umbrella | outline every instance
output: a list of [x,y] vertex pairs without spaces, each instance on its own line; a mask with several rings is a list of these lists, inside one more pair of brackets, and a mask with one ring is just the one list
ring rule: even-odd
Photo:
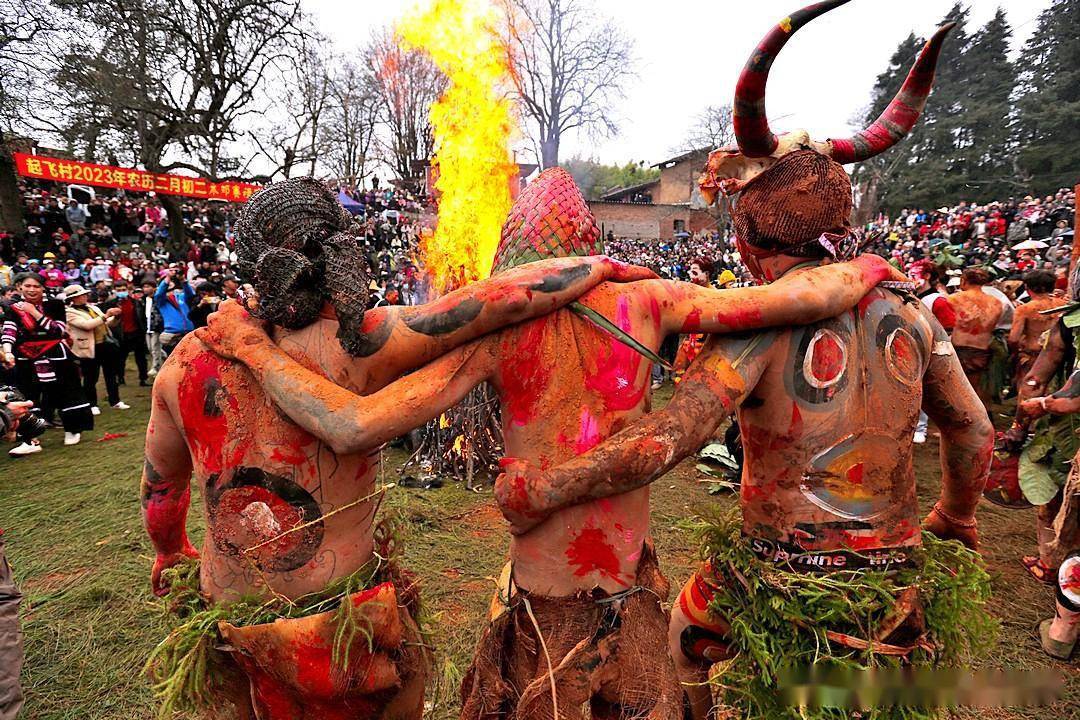
[[352,198],[343,191],[339,191],[338,198],[339,203],[352,215],[357,215],[362,214],[365,210],[365,206],[361,203]]
[[1046,242],[1038,240],[1026,240],[1011,247],[1013,251],[1046,249],[1048,246]]

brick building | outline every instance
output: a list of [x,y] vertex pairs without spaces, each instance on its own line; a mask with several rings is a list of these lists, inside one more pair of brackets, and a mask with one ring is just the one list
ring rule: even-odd
[[609,232],[618,237],[673,239],[677,233],[692,233],[716,227],[716,217],[705,205],[696,184],[697,178],[704,167],[709,150],[703,149],[682,154],[652,166],[660,170],[660,176],[655,180],[630,187],[613,190],[589,204],[604,235]]

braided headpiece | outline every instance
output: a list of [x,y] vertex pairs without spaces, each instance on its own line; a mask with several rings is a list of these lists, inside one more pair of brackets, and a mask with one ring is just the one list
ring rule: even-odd
[[325,302],[329,302],[336,312],[340,325],[337,335],[344,349],[351,354],[358,354],[362,339],[361,326],[367,302],[369,279],[367,263],[354,234],[350,229],[351,217],[325,185],[310,177],[300,177],[272,184],[253,194],[246,204],[236,226],[236,248],[240,275],[253,284],[259,295],[259,303],[254,315],[286,328],[299,328],[311,324],[318,316]]

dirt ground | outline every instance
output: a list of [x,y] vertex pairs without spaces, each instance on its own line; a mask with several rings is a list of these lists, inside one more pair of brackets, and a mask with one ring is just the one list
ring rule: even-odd
[[[23,678],[27,699],[24,718],[152,718],[156,712],[141,669],[147,654],[166,633],[169,619],[148,591],[152,550],[140,524],[138,486],[142,461],[142,435],[148,415],[148,391],[128,385],[122,395],[134,408],[123,413],[105,408],[94,431],[79,446],[64,448],[60,431],[47,433],[44,453],[16,461],[0,455],[0,527],[4,528],[8,556],[26,598],[23,614],[27,650]],[[422,578],[424,600],[439,658],[438,677],[430,689],[430,719],[455,718],[457,681],[467,666],[507,544],[505,526],[488,493],[476,494],[452,483],[439,490],[392,489],[384,511],[402,513],[409,521],[405,561]],[[1034,548],[1033,511],[1008,511],[984,503],[979,514],[985,556],[994,575],[994,611],[1003,620],[1003,632],[993,665],[1023,669],[1052,666],[1066,676],[1066,696],[1052,707],[962,712],[967,718],[1080,718],[1080,664],[1053,663],[1039,650],[1035,623],[1053,612],[1052,591],[1029,580],[1017,559]],[[685,462],[654,485],[653,531],[663,570],[677,589],[692,569],[695,555],[686,521],[705,503],[734,503],[731,496],[709,497],[692,462]],[[940,473],[935,438],[918,450],[917,468],[921,503],[927,511],[938,493]],[[382,474],[392,482],[404,454],[391,450],[383,457]],[[197,545],[204,535],[201,519],[195,514],[188,526]],[[102,442],[103,432],[127,434]],[[657,401],[662,402],[670,391],[664,387]]]

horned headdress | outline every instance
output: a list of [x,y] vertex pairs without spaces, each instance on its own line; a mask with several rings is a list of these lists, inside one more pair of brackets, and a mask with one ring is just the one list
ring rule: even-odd
[[769,72],[778,54],[795,32],[813,19],[851,0],[828,0],[810,5],[781,20],[760,42],[746,64],[737,82],[733,111],[733,121],[737,147],[725,147],[710,153],[705,171],[698,182],[707,203],[714,202],[718,193],[729,195],[739,192],[751,180],[788,154],[801,150],[813,150],[842,164],[864,161],[883,152],[896,144],[911,131],[924,109],[934,81],[936,67],[943,41],[955,23],[942,25],[925,45],[897,95],[873,123],[850,138],[814,141],[805,130],[778,135],[770,128],[766,115],[765,96]]

